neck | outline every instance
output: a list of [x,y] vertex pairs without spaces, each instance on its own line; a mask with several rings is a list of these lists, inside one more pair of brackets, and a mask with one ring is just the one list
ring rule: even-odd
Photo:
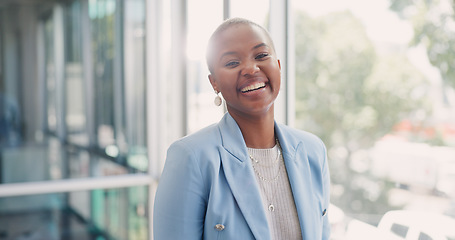
[[243,115],[229,112],[239,126],[244,138],[247,147],[252,148],[261,148],[263,149],[268,148],[272,148],[275,144],[275,138],[274,119],[273,106],[268,112],[262,115],[258,116]]

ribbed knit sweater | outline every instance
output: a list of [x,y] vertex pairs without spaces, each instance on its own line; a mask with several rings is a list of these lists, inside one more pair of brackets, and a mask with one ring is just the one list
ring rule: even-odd
[[260,149],[248,148],[248,152],[250,156],[255,174],[260,188],[263,206],[264,206],[271,233],[272,239],[276,240],[280,240],[284,239],[289,240],[301,240],[302,238],[299,221],[286,169],[279,145],[277,143],[273,148],[267,149]]

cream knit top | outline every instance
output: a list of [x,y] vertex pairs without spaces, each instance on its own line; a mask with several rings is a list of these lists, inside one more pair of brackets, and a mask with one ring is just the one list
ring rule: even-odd
[[297,212],[283,158],[279,144],[276,144],[273,148],[267,149],[261,149],[247,148],[260,189],[263,207],[264,207],[269,225],[272,239],[277,240],[293,240],[302,239],[301,231]]

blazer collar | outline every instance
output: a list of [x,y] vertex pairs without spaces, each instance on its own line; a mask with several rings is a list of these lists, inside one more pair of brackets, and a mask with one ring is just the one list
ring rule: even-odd
[[282,149],[283,157],[285,164],[299,219],[303,240],[311,240],[318,236],[317,230],[321,228],[319,219],[321,219],[319,210],[314,206],[319,206],[314,196],[314,192],[311,174],[311,167],[306,147],[303,141],[290,135],[284,128],[275,123],[275,130]]
[[[235,120],[227,112],[219,124],[219,128],[222,140],[222,146],[220,150],[221,159],[224,171],[227,181],[243,215],[256,239],[271,239],[270,235],[265,211],[263,207],[258,183],[257,183],[242,133]],[[303,239],[311,239],[314,235],[318,228],[317,220],[319,217],[318,212],[315,208],[313,193],[310,166],[307,153],[305,146],[301,140],[289,135],[285,128],[275,122],[275,131],[281,146],[290,184],[297,210]]]
[[222,144],[225,149],[231,154],[236,157],[238,161],[242,163],[248,160],[248,154],[246,144],[244,140],[243,135],[238,125],[229,113],[226,113],[222,119],[219,123],[219,127],[222,140]]
[[[249,160],[249,157],[245,141],[244,140],[243,135],[238,125],[229,113],[226,113],[222,119],[219,123],[219,127],[222,140],[222,145],[228,152],[237,157],[238,161],[243,162],[246,160]],[[275,130],[283,152],[289,155],[294,160],[297,148],[301,141],[293,138],[286,138],[279,124],[275,123]]]
[[262,204],[261,196],[259,190],[259,186],[256,180],[243,136],[235,120],[227,113],[219,123],[219,128],[222,140],[222,147],[219,148],[223,168],[225,176],[233,195],[237,202],[239,207],[255,238],[258,239],[270,240],[271,238],[265,211]]

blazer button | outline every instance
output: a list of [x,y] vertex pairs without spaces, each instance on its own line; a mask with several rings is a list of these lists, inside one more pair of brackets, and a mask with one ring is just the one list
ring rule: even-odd
[[327,209],[324,209],[322,213],[322,217],[323,216],[327,215]]
[[216,226],[215,224],[215,228],[217,231],[221,231],[225,229],[225,226],[222,224],[217,224]]

